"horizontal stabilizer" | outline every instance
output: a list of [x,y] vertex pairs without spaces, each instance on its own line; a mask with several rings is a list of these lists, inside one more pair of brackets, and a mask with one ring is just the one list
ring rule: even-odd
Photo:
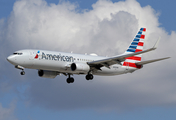
[[168,57],[164,58],[156,59],[152,60],[144,61],[136,63],[134,64],[138,65],[142,65],[147,64],[154,62],[156,62],[162,60],[169,59],[171,57]]

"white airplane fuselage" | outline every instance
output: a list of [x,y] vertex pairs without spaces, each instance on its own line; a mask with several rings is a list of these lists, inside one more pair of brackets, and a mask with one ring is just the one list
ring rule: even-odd
[[[42,50],[22,50],[15,52],[15,54],[8,57],[7,60],[11,63],[16,66],[18,65],[23,67],[25,68],[42,70],[55,71],[56,71],[59,73],[81,74],[86,74],[90,71],[87,71],[87,68],[81,68],[84,70],[78,71],[80,70],[76,71],[71,70],[70,65],[73,63],[87,64],[87,62],[89,62],[104,59],[109,57],[102,57],[94,55],[87,55],[70,53],[58,52]],[[115,64],[110,66],[109,65],[110,69],[106,67],[102,67],[101,70],[98,70],[92,71],[92,74],[96,75],[109,76],[122,74],[130,72],[132,72],[135,70],[137,70],[137,68],[131,68],[130,70],[128,66],[124,66],[117,64]],[[41,53],[36,53],[39,51]],[[36,55],[38,55],[37,59],[36,56]],[[21,55],[18,54],[20,53]]]

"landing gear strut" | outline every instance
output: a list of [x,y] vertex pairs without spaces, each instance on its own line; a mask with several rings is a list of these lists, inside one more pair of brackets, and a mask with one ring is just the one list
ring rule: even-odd
[[20,74],[23,75],[25,75],[24,69],[25,68],[19,65],[16,65],[15,68],[22,70]]
[[74,78],[72,76],[71,78],[69,73],[69,77],[68,77],[66,81],[68,82],[66,83],[73,83],[74,82]]
[[92,74],[87,74],[86,76],[86,80],[92,80],[94,78]]

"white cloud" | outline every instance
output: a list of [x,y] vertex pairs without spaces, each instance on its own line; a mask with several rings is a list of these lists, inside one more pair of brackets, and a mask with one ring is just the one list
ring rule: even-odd
[[[146,65],[143,69],[132,74],[110,77],[95,77],[95,80],[91,83],[82,81],[85,76],[75,77],[78,80],[72,85],[68,85],[65,83],[65,77],[58,77],[55,79],[64,79],[64,82],[60,81],[36,78],[39,81],[31,80],[30,79],[35,79],[30,75],[25,78],[30,82],[30,88],[24,93],[30,97],[28,102],[32,104],[43,106],[53,109],[65,109],[88,108],[121,109],[144,106],[176,104],[176,99],[174,96],[176,95],[174,74],[175,65],[174,61],[175,57],[171,51],[175,51],[175,39],[176,34],[174,30],[170,35],[162,28],[159,27],[158,14],[151,6],[141,7],[137,1],[133,0],[122,1],[114,3],[108,0],[100,0],[93,4],[93,9],[88,11],[79,12],[77,5],[67,2],[61,2],[58,4],[52,4],[48,5],[45,1],[39,0],[22,0],[16,2],[7,23],[0,22],[6,25],[1,32],[2,36],[1,40],[5,46],[1,46],[1,49],[6,52],[0,54],[4,56],[15,50],[29,48],[55,50],[68,52],[73,51],[79,53],[90,53],[94,52],[101,55],[116,55],[124,52],[140,27],[145,27],[147,28],[145,49],[151,47],[160,35],[162,38],[159,47],[156,51],[144,55],[144,59],[148,59],[169,56],[173,59],[152,64]],[[2,62],[0,66],[4,66]],[[13,69],[9,71],[15,71]]]
[[11,119],[16,120],[18,119],[14,116],[14,112],[15,106],[13,102],[9,105],[11,106],[8,108],[3,107],[1,103],[0,104],[0,120],[13,120]]

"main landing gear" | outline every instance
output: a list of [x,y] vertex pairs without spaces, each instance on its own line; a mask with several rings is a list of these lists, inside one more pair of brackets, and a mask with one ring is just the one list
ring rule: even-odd
[[74,82],[74,78],[72,76],[71,78],[69,73],[69,77],[68,77],[66,81],[68,82],[66,83],[73,83]]
[[[66,83],[70,83],[69,84],[74,82],[74,78],[72,76],[71,78],[69,73],[68,76],[70,77],[68,77],[66,81],[68,82]],[[95,77],[91,74],[87,74],[85,78],[87,79],[85,80],[91,80]]]
[[85,78],[87,79],[85,80],[92,80],[93,79],[93,75],[91,74],[87,74]]

